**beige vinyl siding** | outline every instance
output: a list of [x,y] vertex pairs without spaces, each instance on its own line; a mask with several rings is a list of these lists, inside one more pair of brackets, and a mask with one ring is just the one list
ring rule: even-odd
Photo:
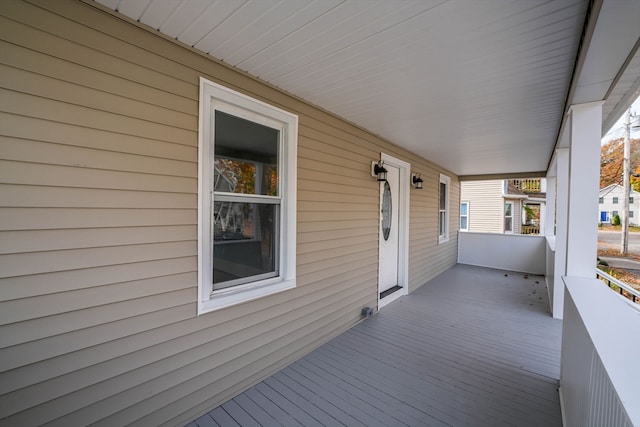
[[[72,1],[8,1],[0,3],[0,242],[0,425],[88,425],[174,425],[184,423],[231,397],[359,321],[361,307],[377,305],[377,287],[379,186],[369,174],[370,162],[384,152],[408,162],[425,179],[424,190],[410,190],[410,290],[414,289],[456,263],[459,196],[457,177],[427,161],[278,90],[88,4]],[[197,317],[197,172],[198,80],[202,76],[299,115],[297,226],[297,288]],[[438,174],[450,175],[450,241],[438,246]]]
[[469,232],[481,232],[504,233],[504,211],[503,180],[487,180],[485,181],[466,181],[461,183],[460,188],[461,193],[460,200],[469,202]]

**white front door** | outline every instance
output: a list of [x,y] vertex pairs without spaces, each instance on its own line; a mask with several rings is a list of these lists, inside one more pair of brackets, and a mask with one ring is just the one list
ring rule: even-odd
[[380,183],[380,214],[379,247],[379,288],[380,298],[384,297],[389,293],[399,289],[398,274],[399,252],[399,223],[400,201],[400,169],[385,162],[384,166],[387,171],[387,181]]

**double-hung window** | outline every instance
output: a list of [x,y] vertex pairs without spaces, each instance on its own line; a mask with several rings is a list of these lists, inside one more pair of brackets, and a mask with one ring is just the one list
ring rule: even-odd
[[465,201],[466,202],[461,202],[460,207],[460,231],[468,231],[469,221],[469,202]]
[[200,98],[198,248],[198,310],[199,314],[247,301],[295,287],[295,224],[297,116],[201,78]]
[[504,207],[504,232],[507,233],[513,233],[513,202],[505,202]]
[[443,243],[449,241],[449,199],[450,179],[447,175],[440,174],[439,185],[439,204],[438,223],[439,233],[438,242]]

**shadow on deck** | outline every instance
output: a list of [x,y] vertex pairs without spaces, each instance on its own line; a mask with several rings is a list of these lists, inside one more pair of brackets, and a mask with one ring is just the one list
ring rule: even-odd
[[385,307],[378,313],[238,396],[193,422],[187,427],[204,426],[387,426],[476,425],[561,426],[558,386],[562,322],[551,318],[543,277],[462,265],[457,265],[409,295]]

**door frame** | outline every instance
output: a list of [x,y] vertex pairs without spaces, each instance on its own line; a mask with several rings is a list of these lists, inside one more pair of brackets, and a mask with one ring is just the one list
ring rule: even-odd
[[[410,164],[387,154],[381,152],[380,158],[383,162],[399,169],[399,199],[398,204],[399,208],[398,217],[398,285],[401,289],[380,300],[379,284],[380,273],[380,260],[378,256],[378,280],[376,286],[376,293],[378,301],[378,310],[391,302],[400,297],[408,294],[408,276],[409,254],[409,215],[410,179],[411,173]],[[380,232],[380,225],[378,222],[378,235]],[[380,200],[378,203],[378,211],[380,207]]]

